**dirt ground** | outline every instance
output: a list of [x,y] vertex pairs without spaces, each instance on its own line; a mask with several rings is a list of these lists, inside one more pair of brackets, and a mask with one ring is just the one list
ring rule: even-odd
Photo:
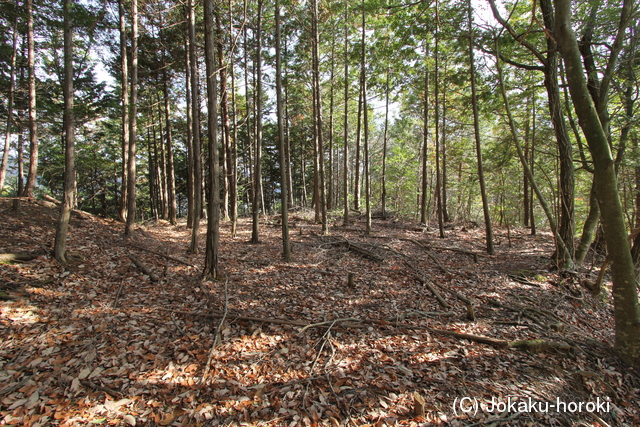
[[175,226],[162,221],[138,225],[130,239],[123,239],[123,224],[84,213],[73,213],[68,244],[69,265],[61,265],[51,258],[58,209],[50,203],[23,200],[20,212],[12,210],[10,200],[0,199],[0,253],[27,254],[33,259],[0,264],[0,425],[49,426],[107,425],[112,426],[321,425],[574,426],[640,426],[640,373],[622,365],[613,352],[613,316],[609,290],[594,298],[583,285],[596,279],[598,261],[579,271],[559,271],[551,268],[552,237],[543,231],[532,237],[526,229],[496,230],[496,256],[483,254],[484,231],[471,224],[451,224],[442,240],[435,231],[408,220],[375,218],[372,236],[365,236],[363,219],[345,228],[336,216],[326,237],[305,211],[292,214],[292,263],[281,260],[281,236],[277,218],[263,218],[260,244],[250,244],[251,220],[240,219],[237,237],[231,238],[229,221],[222,222],[220,280],[201,277],[206,226],[203,221],[199,254],[187,254],[190,232],[183,221]]

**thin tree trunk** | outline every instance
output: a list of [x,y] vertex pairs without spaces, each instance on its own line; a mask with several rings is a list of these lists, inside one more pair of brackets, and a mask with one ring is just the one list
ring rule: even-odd
[[[233,136],[231,142],[231,158],[228,157],[228,161],[230,165],[229,174],[231,187],[230,202],[231,236],[235,239],[237,232],[237,218],[238,194],[237,185],[238,181],[237,166],[238,153],[237,144],[238,139],[237,118],[238,112],[235,93],[236,92],[235,75],[234,67],[232,65],[230,70],[231,80],[231,101],[233,116],[232,115]],[[233,20],[230,15],[230,34],[233,34]],[[232,47],[231,57],[234,58],[235,46]],[[231,12],[231,0],[229,1],[229,8]]]
[[381,184],[382,189],[381,192],[381,201],[382,219],[387,220],[386,205],[387,192],[386,183],[386,169],[388,137],[389,115],[389,103],[390,81],[389,65],[387,69],[385,87],[385,113],[383,137],[382,169]]
[[214,28],[214,0],[204,0],[205,36],[205,51],[208,117],[208,143],[209,155],[208,159],[209,173],[209,184],[208,225],[207,229],[204,273],[213,277],[214,279],[218,277],[218,262],[220,207],[220,171],[218,145],[218,103],[216,74],[216,32]]
[[14,98],[16,74],[16,65],[18,44],[17,31],[18,19],[16,15],[13,26],[12,45],[13,46],[10,70],[10,80],[7,110],[7,123],[4,148],[1,166],[0,167],[0,195],[4,187],[5,180],[8,163],[8,159],[13,123],[13,118]]
[[128,154],[127,173],[128,177],[127,200],[127,216],[125,226],[125,236],[130,236],[136,217],[136,161],[137,113],[138,73],[138,5],[137,0],[131,0],[132,35],[131,52],[131,80],[129,114],[129,135]]
[[229,218],[229,207],[231,187],[230,160],[230,135],[228,105],[227,82],[227,65],[224,60],[223,41],[224,36],[221,23],[220,14],[215,12],[215,17],[217,37],[216,49],[217,47],[218,66],[220,69],[220,110],[222,129],[221,135],[222,137],[222,150],[220,155],[221,159],[221,173],[223,178],[220,184],[223,197],[222,204],[221,218],[225,220]]
[[75,181],[74,125],[73,106],[74,102],[73,81],[74,76],[73,63],[73,33],[71,21],[72,0],[64,0],[63,24],[64,28],[63,42],[64,46],[64,83],[63,87],[64,105],[64,120],[65,160],[64,185],[64,194],[57,223],[54,247],[54,258],[61,263],[66,263],[66,244],[70,215],[74,199]]
[[567,253],[567,248],[560,234],[553,214],[546,200],[540,191],[533,177],[532,170],[528,164],[523,152],[519,134],[516,127],[511,111],[509,102],[507,96],[503,77],[501,61],[499,55],[499,49],[496,40],[496,65],[502,98],[509,125],[517,150],[522,166],[525,170],[529,178],[530,183],[537,197],[539,202],[545,213],[551,229],[556,241],[556,246],[561,249],[564,253]]
[[280,1],[275,0],[275,44],[276,66],[276,91],[277,113],[278,137],[278,144],[280,160],[281,188],[281,209],[283,252],[283,257],[287,262],[291,262],[291,254],[289,234],[288,213],[288,189],[286,165],[286,161],[284,129],[284,118],[282,94],[282,69],[281,46],[281,30]]
[[263,199],[262,194],[262,172],[261,168],[262,148],[262,129],[263,125],[262,118],[262,99],[263,95],[262,90],[262,26],[263,0],[258,0],[258,9],[256,35],[256,70],[255,74],[256,80],[256,115],[255,119],[256,125],[254,163],[254,190],[252,206],[252,232],[251,243],[259,243],[259,225],[260,203]]
[[[429,117],[429,72],[425,61],[424,92],[423,128],[423,140],[421,153],[422,161],[422,174],[421,187],[420,210],[420,221],[422,225],[427,226],[428,224],[427,206],[428,194],[428,142],[429,125],[428,121]],[[429,46],[427,43],[425,51],[425,56],[429,56]]]
[[34,197],[34,193],[37,175],[38,163],[38,147],[37,128],[36,105],[36,87],[35,64],[35,42],[34,29],[33,6],[33,0],[26,0],[27,12],[27,31],[28,53],[28,62],[27,66],[28,70],[29,116],[29,138],[30,146],[29,167],[26,184],[22,195],[25,197]]
[[315,134],[317,154],[316,159],[318,167],[318,178],[317,187],[319,190],[316,194],[316,201],[320,208],[321,214],[322,230],[323,236],[328,234],[327,212],[325,191],[324,158],[323,127],[322,116],[322,108],[319,67],[319,40],[318,17],[318,7],[317,0],[312,0],[312,33],[313,37],[312,56],[313,81],[314,97]]
[[474,133],[479,183],[480,187],[485,225],[486,249],[488,254],[493,255],[495,252],[493,240],[493,232],[488,199],[486,189],[484,174],[482,150],[479,121],[479,116],[477,95],[476,82],[476,71],[474,53],[475,36],[474,32],[471,1],[472,0],[468,0],[467,7],[467,14],[469,29],[469,51],[470,73],[472,100],[472,107],[474,123]]
[[365,14],[365,4],[363,0],[362,5],[362,42],[361,65],[361,73],[362,101],[364,133],[363,137],[364,155],[365,196],[366,218],[365,234],[367,235],[371,234],[371,210],[370,197],[371,193],[370,188],[370,171],[369,164],[370,160],[369,153],[369,143],[368,139],[369,135],[368,122],[367,88],[366,81],[366,48],[365,29],[366,25]]
[[360,150],[361,142],[362,115],[363,95],[361,81],[359,81],[359,87],[358,108],[357,115],[356,138],[356,147],[354,171],[354,209],[359,212],[360,209],[360,178],[361,148]]
[[335,36],[332,37],[331,54],[330,79],[329,80],[330,89],[329,112],[329,129],[328,131],[329,145],[328,149],[329,153],[329,160],[327,190],[326,209],[330,211],[333,207],[334,191],[334,139],[333,135],[334,121],[334,82],[335,60]]
[[185,87],[186,117],[187,121],[186,132],[187,170],[187,228],[192,229],[194,221],[194,205],[195,193],[193,135],[193,118],[192,114],[193,108],[191,76],[191,62],[189,28],[189,6],[187,5],[185,11],[186,19],[185,52]]
[[349,152],[348,134],[349,128],[348,126],[349,108],[349,24],[348,20],[349,14],[349,5],[348,0],[345,0],[344,5],[344,37],[345,41],[344,50],[344,120],[343,141],[344,145],[343,150],[343,202],[344,206],[343,219],[343,225],[346,226],[349,224],[349,185],[348,181],[349,171]]
[[165,55],[167,55],[163,46],[162,54],[163,68],[163,89],[164,111],[165,120],[166,142],[167,176],[168,210],[168,217],[170,224],[174,225],[177,224],[176,200],[175,183],[175,170],[173,156],[173,143],[170,107],[170,103],[168,85],[168,80],[169,80]]
[[440,238],[445,238],[444,227],[444,222],[442,206],[442,181],[440,165],[440,96],[439,85],[440,87],[439,76],[439,40],[440,36],[439,21],[439,7],[438,0],[436,0],[436,5],[435,54],[434,52],[435,60],[435,122],[436,126],[435,131],[435,158],[436,162],[435,166],[436,170],[436,195],[435,199]]
[[129,66],[127,58],[127,28],[124,3],[124,0],[118,0],[118,14],[120,18],[120,67],[122,70],[120,86],[122,91],[121,97],[122,109],[122,116],[121,120],[122,124],[122,172],[121,177],[122,181],[121,192],[120,209],[118,215],[119,219],[123,222],[127,220],[127,206],[129,203],[129,197],[127,196],[129,189],[129,114]]
[[446,122],[446,97],[447,91],[442,91],[442,113],[441,140],[442,166],[442,207],[443,220],[445,223],[452,222],[448,211],[448,205],[447,188],[448,184],[447,163],[447,150],[446,139],[447,135]]
[[[557,43],[553,37],[546,37],[547,47],[547,55],[545,65],[545,86],[547,90],[550,112],[556,137],[560,162],[560,178],[559,193],[560,211],[559,232],[566,246],[566,253],[556,253],[558,264],[567,268],[572,268],[574,261],[574,247],[575,225],[574,209],[575,185],[572,146],[566,126],[558,82],[558,64],[559,54],[557,50]],[[540,6],[546,28],[552,31],[554,27],[554,15],[550,0],[540,0]]]
[[191,100],[192,111],[193,167],[194,175],[193,179],[194,187],[193,223],[189,253],[198,253],[199,232],[200,222],[202,216],[203,196],[202,186],[203,182],[201,139],[200,106],[198,68],[196,52],[195,17],[195,7],[192,0],[188,0],[189,18],[189,38],[190,40],[189,51],[191,66]]

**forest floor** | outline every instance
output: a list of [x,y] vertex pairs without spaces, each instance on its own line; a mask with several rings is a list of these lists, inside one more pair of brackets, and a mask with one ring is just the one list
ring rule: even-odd
[[[0,199],[0,253],[30,254],[31,260],[0,264],[0,425],[49,426],[110,425],[126,426],[303,425],[353,426],[420,425],[474,426],[527,425],[640,425],[640,375],[622,364],[613,352],[613,318],[608,286],[603,297],[594,298],[583,286],[585,280],[593,281],[598,269],[566,273],[551,269],[552,238],[547,232],[532,236],[525,229],[497,230],[497,255],[483,256],[484,230],[459,223],[447,229],[445,239],[409,220],[374,219],[372,236],[365,236],[363,221],[344,228],[337,217],[327,238],[304,211],[293,215],[292,240],[293,262],[281,261],[281,232],[275,217],[261,224],[261,244],[250,244],[251,221],[241,219],[236,239],[230,236],[230,223],[221,224],[221,280],[201,279],[206,226],[203,221],[199,255],[186,254],[191,231],[184,224],[148,223],[137,226],[130,241],[123,239],[123,224],[85,214],[73,214],[68,245],[69,265],[61,265],[51,258],[57,209],[43,202],[23,201],[20,213],[11,210],[11,201]],[[150,278],[132,260],[154,272]],[[527,348],[517,347],[522,340],[535,340]],[[441,295],[441,304],[430,289]]]

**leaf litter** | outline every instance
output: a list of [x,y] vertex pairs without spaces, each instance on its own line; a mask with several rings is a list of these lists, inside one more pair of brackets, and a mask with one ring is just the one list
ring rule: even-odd
[[[550,269],[551,236],[543,232],[531,237],[525,229],[498,231],[497,256],[483,256],[483,231],[455,224],[444,239],[410,221],[374,220],[374,236],[365,236],[360,222],[344,228],[336,218],[329,237],[320,236],[320,226],[308,222],[292,232],[293,262],[281,261],[280,229],[275,221],[265,220],[261,227],[261,244],[249,245],[250,221],[241,219],[237,238],[230,238],[230,224],[222,222],[221,272],[226,281],[200,277],[204,248],[203,232],[200,255],[186,254],[190,233],[183,223],[173,226],[161,221],[138,226],[131,241],[123,240],[121,223],[86,215],[72,217],[68,247],[71,261],[64,267],[51,259],[57,211],[36,201],[23,201],[21,213],[12,212],[9,201],[0,201],[5,226],[0,231],[0,253],[27,253],[36,257],[32,261],[0,265],[0,338],[0,425],[48,426],[105,425],[113,426],[318,425],[403,425],[640,425],[639,373],[621,364],[611,350],[613,339],[612,305],[607,296],[594,298],[581,285],[598,271],[563,272]],[[567,346],[514,348],[477,342],[476,337],[488,337],[504,343],[539,340]],[[573,406],[544,410],[543,403],[600,403],[607,410],[571,411]],[[156,283],[130,261],[132,255],[160,278]],[[469,312],[455,293],[472,302],[475,320],[469,320]],[[451,308],[444,309],[423,281],[426,280]],[[538,405],[492,407],[495,402]],[[443,334],[442,330],[461,334],[472,339]],[[206,364],[212,368],[202,382]]]

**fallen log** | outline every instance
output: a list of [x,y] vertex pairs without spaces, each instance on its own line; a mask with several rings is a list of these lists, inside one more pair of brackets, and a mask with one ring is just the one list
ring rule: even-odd
[[148,276],[152,282],[157,282],[159,281],[159,277],[151,270],[145,266],[138,260],[132,255],[129,255],[129,259],[133,262],[134,265]]
[[0,254],[0,263],[23,262],[29,261],[35,258],[31,255],[27,254],[15,253],[3,253],[5,254]]

